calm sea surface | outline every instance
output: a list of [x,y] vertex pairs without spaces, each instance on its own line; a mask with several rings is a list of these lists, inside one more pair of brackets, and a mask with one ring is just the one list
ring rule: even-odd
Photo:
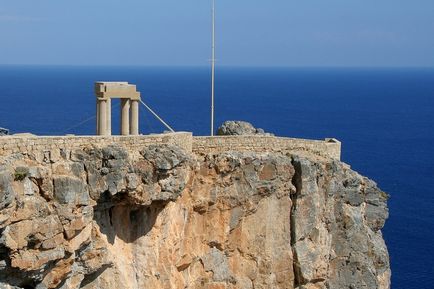
[[[380,187],[392,196],[389,202],[390,217],[383,232],[391,255],[393,279],[392,288],[413,289],[434,289],[434,69],[255,69],[226,68],[217,70],[216,109],[216,121],[218,125],[225,120],[248,120],[256,126],[282,136],[321,139],[325,137],[335,137],[343,141],[343,161],[351,164],[352,168],[377,181]],[[81,122],[92,117],[95,111],[95,97],[93,93],[93,82],[99,80],[126,81],[137,84],[143,99],[177,130],[192,131],[197,135],[209,134],[209,69],[200,68],[71,67],[46,67],[0,66],[0,127],[6,127],[15,132],[28,132],[51,135],[70,133],[81,134],[94,134],[94,119],[77,126]],[[140,126],[142,133],[161,132],[164,128],[142,109]],[[114,128],[119,126],[119,114],[116,101],[113,105]]]

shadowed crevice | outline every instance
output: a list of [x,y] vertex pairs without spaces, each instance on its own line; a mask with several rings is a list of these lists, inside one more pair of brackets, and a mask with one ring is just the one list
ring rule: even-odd
[[156,201],[148,206],[143,206],[130,204],[121,198],[116,198],[110,206],[106,199],[95,207],[94,215],[94,219],[97,223],[102,233],[106,236],[109,243],[113,245],[116,237],[127,243],[131,243],[143,236],[149,233],[152,229],[156,221],[159,214],[163,210],[167,203],[162,201]]
[[111,267],[110,265],[104,265],[95,272],[94,272],[90,274],[86,275],[80,284],[80,288],[82,288],[90,284],[96,280],[105,270]]
[[291,245],[293,257],[294,283],[294,288],[298,287],[299,285],[303,284],[303,280],[302,275],[300,271],[300,265],[298,261],[298,257],[294,246],[297,240],[296,239],[295,213],[297,209],[297,199],[300,195],[302,190],[302,170],[300,162],[292,157],[291,162],[293,166],[295,171],[294,175],[292,179],[292,183],[296,189],[296,193],[291,195],[291,199],[292,203],[290,218],[291,238]]

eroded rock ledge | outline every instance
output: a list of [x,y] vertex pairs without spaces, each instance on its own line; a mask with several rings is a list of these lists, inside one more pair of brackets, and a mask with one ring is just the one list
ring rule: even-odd
[[380,231],[388,215],[386,204],[387,195],[377,188],[375,183],[361,176],[339,161],[307,154],[230,152],[205,154],[187,152],[175,146],[147,146],[133,156],[120,146],[83,149],[63,153],[56,161],[38,160],[30,154],[9,155],[1,160],[0,173],[0,288],[207,288],[211,289],[230,288],[255,289],[280,288],[389,288],[390,274],[388,253]]

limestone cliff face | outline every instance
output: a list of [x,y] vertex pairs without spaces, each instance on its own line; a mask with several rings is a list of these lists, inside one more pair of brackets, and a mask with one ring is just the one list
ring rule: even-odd
[[12,155],[2,159],[0,169],[0,288],[197,288],[221,289],[226,288],[258,289],[263,288],[389,288],[390,273],[388,253],[380,231],[388,215],[386,204],[387,195],[378,189],[375,183],[361,176],[339,161],[306,154],[250,153],[230,152],[215,154],[191,154],[173,146],[151,146],[130,155],[121,147],[111,146],[103,149],[92,148],[67,152],[55,160],[36,161],[31,155]]

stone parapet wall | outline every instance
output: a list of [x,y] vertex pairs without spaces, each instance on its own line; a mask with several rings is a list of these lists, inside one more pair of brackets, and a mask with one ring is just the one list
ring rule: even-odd
[[192,151],[192,134],[188,132],[173,133],[139,136],[14,136],[0,137],[0,156],[6,156],[17,153],[27,154],[36,157],[39,161],[46,160],[50,160],[54,161],[63,154],[67,153],[75,149],[90,147],[94,146],[99,147],[103,147],[114,144],[120,145],[124,147],[131,153],[138,153],[140,149],[146,146],[164,144],[176,145],[187,151]]
[[26,154],[35,158],[40,161],[55,161],[64,154],[76,149],[94,146],[98,147],[102,147],[114,144],[123,146],[132,154],[138,153],[142,148],[151,145],[167,144],[176,145],[189,152],[200,153],[216,153],[228,151],[275,152],[307,151],[322,156],[335,159],[340,159],[341,151],[341,143],[334,139],[327,139],[323,141],[267,136],[232,136],[210,137],[193,137],[191,133],[187,132],[174,133],[140,136],[12,136],[0,137],[0,156],[7,156],[16,153]]
[[340,160],[341,154],[341,142],[335,139],[327,139],[323,141],[281,137],[267,136],[232,136],[210,137],[194,137],[193,144],[193,151],[197,153],[206,153],[232,151],[274,152],[282,152],[284,153],[294,151],[307,151],[326,157]]

